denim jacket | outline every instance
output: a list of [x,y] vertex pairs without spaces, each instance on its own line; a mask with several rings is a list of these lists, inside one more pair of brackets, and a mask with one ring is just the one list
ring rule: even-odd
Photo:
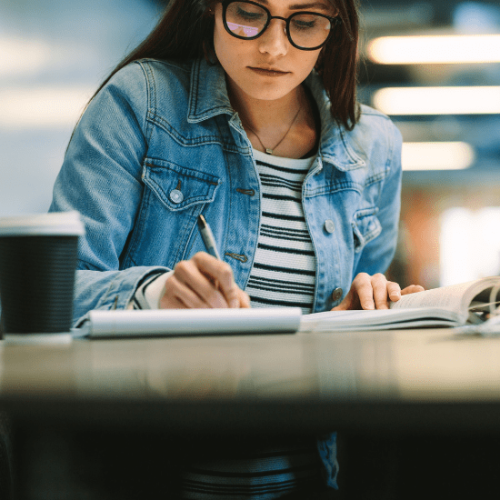
[[[223,68],[203,61],[171,62],[146,59],[132,63],[117,73],[90,103],[75,130],[55,185],[51,211],[79,210],[87,233],[80,243],[74,311],[75,322],[91,309],[110,309],[117,299],[118,308],[125,308],[140,282],[153,272],[172,269],[177,263],[205,249],[195,221],[201,212],[210,224],[222,259],[231,265],[237,285],[245,290],[255,256],[260,224],[261,190],[251,146],[238,115],[230,106]],[[319,76],[313,72],[305,82],[317,103],[321,120],[321,135],[317,157],[303,183],[302,192],[303,209],[315,251],[317,268],[313,312],[324,311],[338,305],[348,291],[355,274],[385,272],[393,256],[396,242],[400,203],[401,163],[401,136],[388,117],[363,105],[361,119],[352,131],[345,130],[331,117],[330,104]],[[335,485],[335,439],[320,443],[320,450],[330,474],[330,484]]]
[[[90,309],[110,309],[118,296],[118,308],[124,308],[141,280],[158,269],[172,269],[179,260],[187,259],[205,249],[195,221],[201,212],[210,224],[222,259],[231,265],[237,285],[245,290],[255,255],[260,223],[261,190],[250,143],[238,115],[229,104],[223,68],[200,61],[177,63],[153,60],[141,60],[120,70],[91,102],[76,128],[55,185],[51,211],[79,210],[87,232],[80,245],[74,315],[75,322]],[[352,132],[342,129],[331,117],[328,100],[319,76],[312,72],[306,81],[318,105],[321,119],[321,136],[318,155],[303,183],[302,194],[303,207],[316,255],[317,269],[313,312],[324,311],[338,305],[349,289],[354,276],[360,272],[385,272],[392,258],[396,242],[400,203],[401,141],[399,132],[387,117],[362,105],[362,117]]]

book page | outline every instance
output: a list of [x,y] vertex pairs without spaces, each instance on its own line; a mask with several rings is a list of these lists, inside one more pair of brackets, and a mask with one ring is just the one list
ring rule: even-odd
[[456,326],[462,323],[458,315],[450,310],[431,307],[423,308],[404,308],[389,310],[363,310],[329,311],[305,315],[301,317],[300,332],[339,331],[356,331],[398,329],[433,326]]
[[481,291],[492,286],[500,281],[500,277],[490,277],[463,283],[428,290],[414,294],[404,295],[399,301],[391,303],[391,309],[399,309],[421,307],[437,307],[454,311],[464,317],[468,316],[468,307],[475,296]]

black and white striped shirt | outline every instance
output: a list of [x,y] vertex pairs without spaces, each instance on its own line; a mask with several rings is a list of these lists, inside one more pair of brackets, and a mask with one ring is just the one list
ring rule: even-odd
[[262,210],[261,227],[255,259],[246,290],[250,297],[252,307],[301,307],[304,313],[310,313],[313,305],[316,267],[316,261],[312,244],[303,211],[301,198],[302,184],[315,158],[293,159],[272,156],[253,150],[262,187]]

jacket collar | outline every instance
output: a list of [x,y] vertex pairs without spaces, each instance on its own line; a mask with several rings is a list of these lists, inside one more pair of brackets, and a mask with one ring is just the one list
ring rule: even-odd
[[339,125],[337,121],[332,118],[331,111],[331,104],[323,85],[321,77],[314,71],[306,79],[305,84],[309,87],[318,107],[321,121],[321,130],[320,155],[323,161],[330,163],[334,166],[343,171],[351,170],[362,167],[366,165],[365,156],[364,151],[358,151],[350,137],[349,132],[345,130],[343,126]]
[[188,115],[187,119],[189,123],[198,123],[221,114],[226,114],[233,115],[235,112],[232,107],[228,96],[225,77],[225,73],[220,64],[211,65],[203,59],[193,60],[191,75]]
[[[330,163],[342,171],[352,170],[366,165],[364,151],[358,151],[354,143],[350,140],[349,133],[334,120],[330,113],[330,103],[320,77],[316,72],[312,72],[305,81],[311,92],[318,106],[321,120],[321,131],[320,154],[323,160]],[[211,65],[203,59],[193,61],[191,75],[188,115],[187,119],[189,123],[199,123],[215,116],[223,114],[227,114],[234,117],[235,112],[231,105],[227,91],[225,73],[220,64]]]

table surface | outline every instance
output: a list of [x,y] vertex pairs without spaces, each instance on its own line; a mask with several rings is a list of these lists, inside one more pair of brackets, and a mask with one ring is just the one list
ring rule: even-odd
[[195,425],[208,428],[216,424],[223,427],[244,426],[248,429],[267,427],[294,431],[307,423],[314,432],[335,426],[370,429],[432,425],[439,429],[496,429],[500,416],[500,338],[459,337],[449,328],[382,332],[261,335],[243,335],[208,337],[93,340],[76,340],[58,344],[0,342],[0,407],[28,417],[35,411],[50,418],[103,422],[119,419],[124,423],[145,422],[152,425],[167,425],[174,429]]

